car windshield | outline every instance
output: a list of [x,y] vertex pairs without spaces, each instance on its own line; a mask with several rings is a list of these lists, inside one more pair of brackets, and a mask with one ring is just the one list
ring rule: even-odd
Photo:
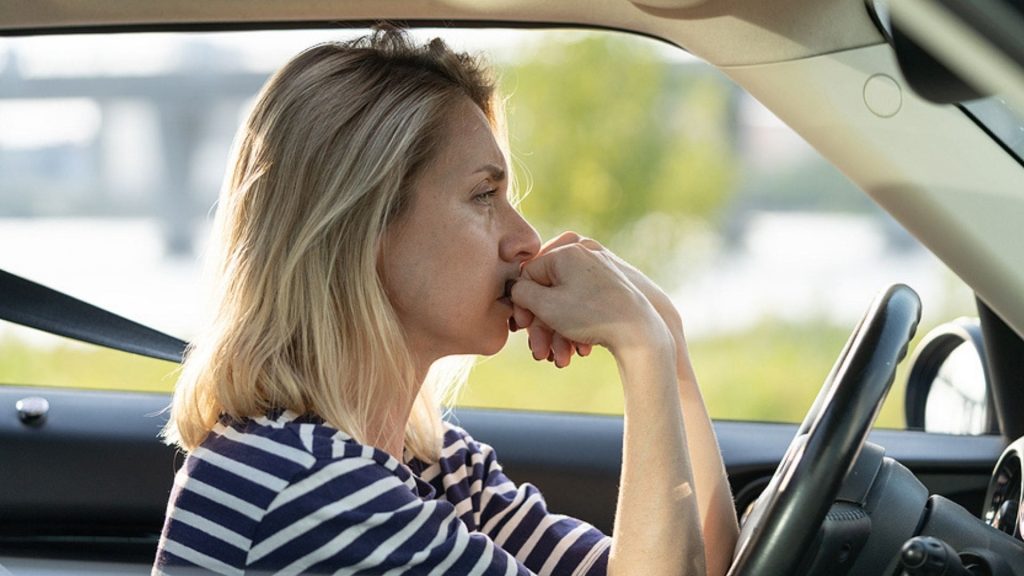
[[1001,143],[1006,150],[1017,158],[1024,165],[1024,113],[1019,113],[1009,106],[1006,100],[998,96],[995,96],[964,103],[961,107],[994,138]]
[[[853,327],[881,286],[903,281],[921,293],[926,313],[921,332],[952,317],[976,313],[971,289],[784,123],[716,69],[681,50],[650,39],[600,30],[416,30],[419,39],[441,35],[457,49],[485,53],[496,64],[508,102],[513,166],[527,194],[521,210],[546,239],[569,228],[597,238],[662,284],[684,315],[689,345],[714,418],[799,422]],[[214,33],[138,33],[0,38],[0,267],[182,338],[194,338],[208,314],[200,264],[234,135],[266,78],[294,54],[318,42],[349,38],[364,32],[332,29]],[[474,406],[622,414],[622,397],[612,358],[602,352],[559,372],[529,359],[525,334],[517,333],[500,355],[479,363],[461,402]],[[0,381],[15,383],[168,392],[175,382],[174,365],[114,359],[114,354],[0,322]],[[902,392],[895,390],[880,422],[902,427]]]

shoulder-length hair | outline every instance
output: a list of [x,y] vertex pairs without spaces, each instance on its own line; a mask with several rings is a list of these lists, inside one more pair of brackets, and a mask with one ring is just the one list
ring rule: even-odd
[[[354,41],[316,45],[297,55],[268,81],[236,139],[233,164],[220,195],[211,253],[217,298],[215,320],[190,349],[174,393],[165,439],[188,451],[198,446],[223,415],[235,418],[261,416],[275,409],[314,414],[365,444],[378,438],[369,418],[384,404],[410,398],[419,385],[411,355],[377,269],[383,234],[410,204],[412,183],[439,150],[454,103],[467,97],[483,111],[507,153],[502,110],[489,69],[473,56],[453,52],[439,38],[418,47],[400,30],[382,29]],[[414,456],[429,461],[437,459],[442,431],[438,402],[465,378],[440,377],[434,369],[417,394],[405,434],[405,447]]]

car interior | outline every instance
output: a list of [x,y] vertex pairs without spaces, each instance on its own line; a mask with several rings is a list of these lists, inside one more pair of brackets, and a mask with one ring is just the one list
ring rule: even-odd
[[[921,330],[922,301],[911,282],[878,286],[874,300],[865,300],[810,408],[800,424],[717,419],[715,426],[742,528],[730,575],[875,575],[920,574],[1024,575],[1024,297],[1024,2],[1017,0],[782,0],[572,0],[563,2],[436,0],[275,1],[271,0],[142,3],[124,0],[90,2],[14,0],[0,9],[0,39],[35,38],[44,43],[68,35],[311,29],[362,29],[384,20],[415,28],[607,29],[655,39],[708,63],[782,120],[968,286],[977,311],[969,318],[946,318],[938,328]],[[0,574],[136,574],[150,571],[175,470],[184,456],[159,440],[169,394],[14,385],[0,378]],[[497,451],[509,476],[541,488],[550,509],[586,520],[611,535],[622,454],[622,416],[459,407],[450,417]],[[186,353],[186,341],[86,302],[71,289],[46,286],[10,269],[0,271],[0,320],[71,339],[175,363]],[[902,363],[906,366],[904,430],[872,428]],[[5,75],[0,67],[0,100],[19,96],[4,92]],[[998,113],[1011,120],[1000,127],[988,121]]]

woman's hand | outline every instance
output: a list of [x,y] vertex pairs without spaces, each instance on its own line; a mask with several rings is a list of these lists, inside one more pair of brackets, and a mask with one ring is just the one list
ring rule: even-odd
[[[659,287],[642,273],[594,240],[572,232],[565,232],[544,245],[536,258],[562,247],[576,244],[598,253],[613,264],[650,303],[667,326],[680,350],[685,350],[681,318],[668,297]],[[591,346],[585,343],[573,342],[541,321],[534,320],[531,311],[517,305],[514,309],[514,317],[517,324],[522,327],[528,327],[530,348],[535,359],[542,360],[546,358],[555,362],[558,367],[564,367],[569,364],[574,351],[581,356],[589,355]]]
[[523,266],[521,277],[513,287],[511,293],[516,323],[530,330],[531,348],[537,360],[554,353],[557,366],[567,365],[575,345],[605,345],[615,354],[631,346],[647,344],[652,338],[660,340],[668,335],[667,328],[652,305],[640,290],[630,281],[607,251],[592,249],[578,242],[564,242],[558,245],[550,244],[536,257]]
[[[633,362],[633,372],[623,371],[623,384],[626,391],[626,412],[635,417],[626,419],[627,430],[625,452],[632,463],[624,469],[615,536],[640,534],[650,526],[668,525],[679,521],[693,529],[689,522],[696,518],[700,519],[699,533],[706,545],[703,555],[694,550],[681,555],[693,562],[703,560],[708,574],[726,574],[738,536],[736,517],[718,445],[687,352],[681,317],[666,294],[647,277],[595,241],[567,231],[543,246],[535,261],[550,253],[572,246],[588,249],[612,265],[653,308],[672,339],[673,354],[652,357],[640,363],[641,370],[669,356],[675,363],[677,393],[675,398],[658,397],[657,389],[646,399],[659,398],[656,406],[642,407],[645,395],[628,395],[629,389],[646,378],[637,376],[637,364]],[[667,412],[682,411],[682,421],[677,425],[684,431],[683,442],[687,448],[678,450],[680,454],[687,454],[692,465],[685,465],[696,489],[697,509],[677,513],[670,519],[652,520],[659,510],[643,510],[644,505],[660,488],[641,484],[648,479],[666,477],[661,470],[653,474],[642,466],[674,451],[665,448],[674,439],[669,428],[654,424],[656,414],[669,418],[657,409],[668,407]],[[574,348],[584,355],[590,350],[585,345],[574,343],[570,334],[561,333],[558,325],[547,326],[544,315],[534,319],[529,309],[514,307],[515,320],[529,329],[531,348],[536,359],[542,359],[551,354],[558,366],[568,365]],[[619,552],[621,556],[616,564],[633,572],[638,562],[651,559],[646,553],[634,557],[630,552],[633,543],[631,538]],[[651,446],[657,446],[658,458],[643,458],[642,453]],[[657,436],[655,440],[644,441],[642,435],[647,427]],[[672,542],[686,542],[687,538],[675,538]]]

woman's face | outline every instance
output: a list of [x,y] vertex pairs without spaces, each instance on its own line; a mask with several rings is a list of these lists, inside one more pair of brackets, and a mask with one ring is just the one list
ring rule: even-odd
[[507,341],[511,302],[504,296],[506,283],[519,275],[520,264],[538,253],[540,237],[507,200],[507,170],[505,159],[481,110],[466,97],[453,109],[438,154],[415,182],[411,204],[405,214],[387,230],[382,255],[383,282],[417,361],[428,363],[450,354],[495,354]]

